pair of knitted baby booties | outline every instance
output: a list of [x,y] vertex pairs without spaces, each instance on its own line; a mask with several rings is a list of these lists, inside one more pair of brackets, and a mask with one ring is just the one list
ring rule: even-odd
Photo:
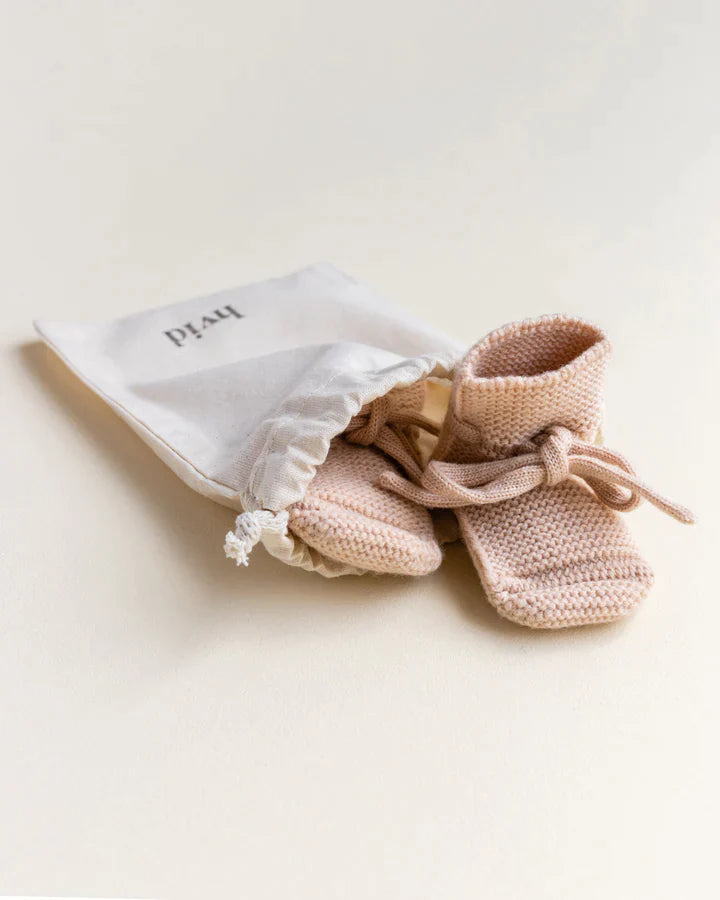
[[[363,408],[331,446],[326,460],[318,469],[302,501],[289,508],[288,527],[294,535],[326,556],[366,571],[408,575],[428,575],[441,564],[442,552],[431,510],[452,510],[490,603],[507,619],[534,628],[554,628],[608,622],[629,613],[649,591],[653,577],[617,512],[633,510],[643,498],[683,522],[692,522],[692,514],[643,485],[623,456],[598,444],[604,375],[611,347],[602,330],[575,318],[558,315],[508,325],[491,333],[472,348],[456,370],[444,419],[439,425],[424,414],[427,384],[423,382],[397,390]],[[429,455],[422,448],[428,439],[436,441]]]

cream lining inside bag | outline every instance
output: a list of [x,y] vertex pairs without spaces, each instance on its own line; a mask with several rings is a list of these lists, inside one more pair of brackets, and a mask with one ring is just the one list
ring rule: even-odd
[[147,311],[102,324],[35,322],[39,335],[89,387],[101,396],[190,488],[240,513],[236,525],[248,540],[237,559],[246,563],[249,550],[258,539],[279,560],[330,576],[359,572],[353,567],[328,559],[299,540],[287,528],[287,508],[301,499],[333,440],[366,403],[421,380],[448,378],[464,347],[390,304],[372,290],[327,264],[310,266],[291,275]]

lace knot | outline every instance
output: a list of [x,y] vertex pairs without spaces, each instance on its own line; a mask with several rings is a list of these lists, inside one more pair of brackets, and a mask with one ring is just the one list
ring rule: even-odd
[[538,436],[533,443],[537,445],[540,460],[545,470],[545,483],[550,487],[558,484],[570,476],[570,460],[569,455],[573,440],[573,434],[569,429],[563,426],[554,425]]
[[350,420],[344,434],[345,439],[351,443],[367,446],[375,446],[400,465],[414,481],[419,482],[422,476],[421,453],[416,439],[418,429],[437,436],[439,428],[420,412],[412,409],[400,407],[392,402],[389,396],[385,395],[367,404]]
[[352,418],[345,432],[346,439],[352,443],[368,446],[375,443],[383,427],[387,424],[390,413],[390,403],[387,396],[382,396],[373,401]]

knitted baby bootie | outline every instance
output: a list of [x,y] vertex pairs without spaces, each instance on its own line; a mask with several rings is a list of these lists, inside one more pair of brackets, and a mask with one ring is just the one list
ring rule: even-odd
[[417,503],[455,509],[460,529],[491,603],[508,619],[535,628],[555,628],[612,621],[630,612],[648,592],[653,576],[616,511],[629,511],[644,498],[682,522],[692,522],[692,514],[643,485],[622,455],[595,444],[600,425],[604,374],[610,351],[610,344],[598,328],[564,315],[511,324],[492,333],[472,348],[456,372],[448,413],[433,457],[418,486],[391,472],[381,476],[384,486]]
[[432,520],[426,508],[383,488],[379,483],[381,476],[398,472],[398,466],[417,481],[422,475],[420,454],[417,443],[417,429],[437,434],[437,427],[421,414],[425,393],[425,384],[420,382],[410,387],[398,389],[366,406],[352,419],[343,435],[333,440],[326,460],[319,467],[302,501],[290,506],[288,528],[300,539],[323,555],[361,570],[388,574],[421,575],[430,573],[440,565],[442,554],[434,532]]

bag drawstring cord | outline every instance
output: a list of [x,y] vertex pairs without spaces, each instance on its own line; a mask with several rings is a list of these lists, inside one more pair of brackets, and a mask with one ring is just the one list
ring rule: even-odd
[[278,534],[283,536],[287,533],[288,523],[288,511],[272,512],[265,509],[241,513],[235,520],[235,531],[226,533],[224,548],[227,557],[236,561],[236,565],[248,565],[249,556],[253,548],[261,539],[264,533]]

